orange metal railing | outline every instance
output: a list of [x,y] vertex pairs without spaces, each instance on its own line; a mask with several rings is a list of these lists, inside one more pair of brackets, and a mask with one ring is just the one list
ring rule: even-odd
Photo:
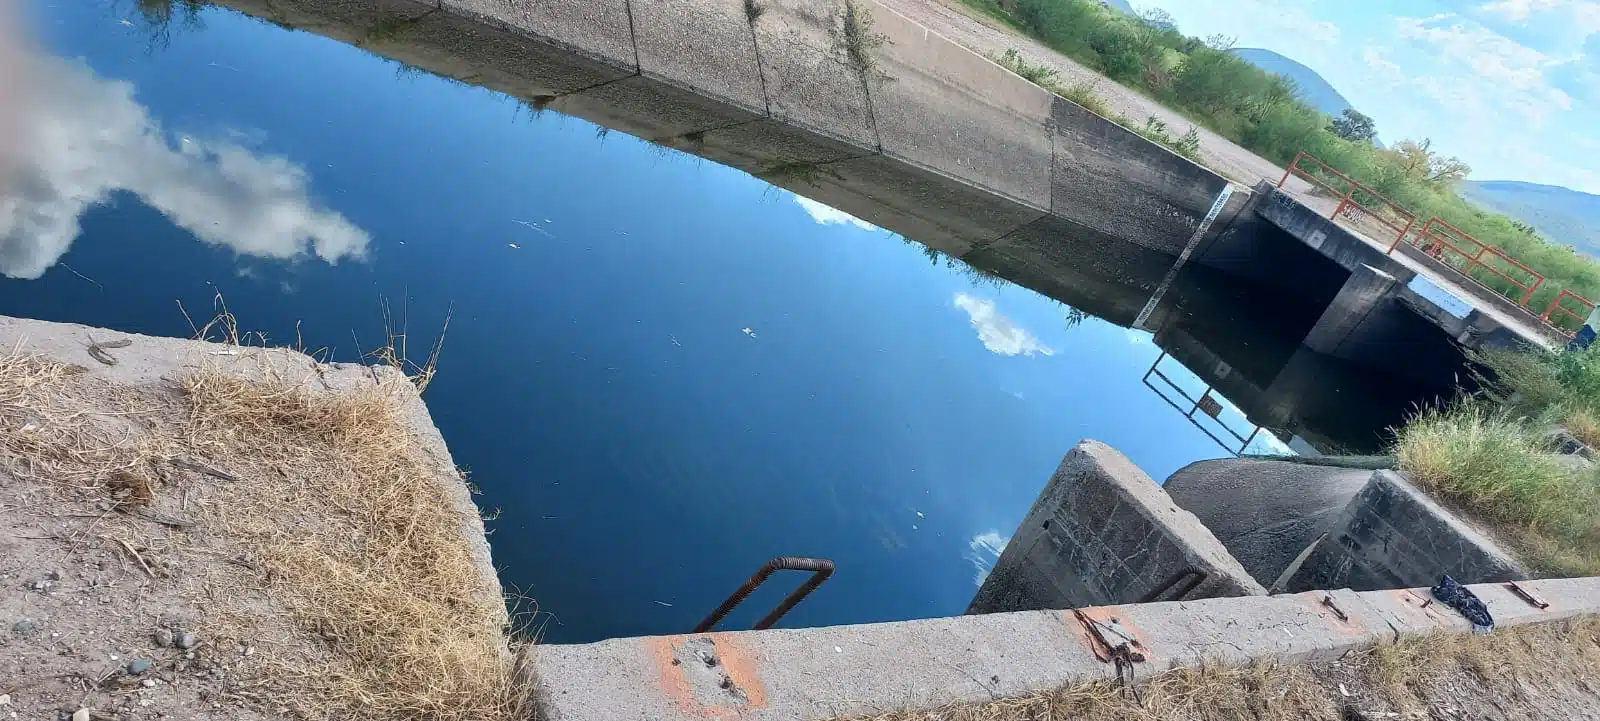
[[[1470,278],[1475,269],[1481,268],[1522,291],[1519,298],[1508,293],[1502,293],[1526,307],[1533,295],[1544,283],[1545,277],[1502,252],[1441,219],[1434,217],[1427,221],[1417,234],[1415,244],[1430,256],[1444,262]],[[1521,281],[1512,273],[1527,274]]]
[[1409,233],[1416,220],[1413,213],[1306,152],[1300,152],[1286,170],[1277,187],[1282,188],[1292,174],[1338,197],[1341,202],[1328,218],[1337,219],[1342,216],[1354,220],[1357,214],[1364,214],[1395,232],[1396,244]]
[[[1560,322],[1566,318],[1572,318],[1581,327],[1595,307],[1595,303],[1569,290],[1562,290],[1560,294],[1551,302],[1541,317],[1548,323],[1558,328],[1562,327]],[[1575,313],[1562,303],[1569,298],[1574,299],[1586,308],[1582,315]],[[1552,314],[1559,313],[1555,320],[1552,320]]]

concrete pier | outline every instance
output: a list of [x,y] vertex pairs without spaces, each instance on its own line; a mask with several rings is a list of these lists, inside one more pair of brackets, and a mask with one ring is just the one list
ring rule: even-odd
[[[1345,349],[1361,342],[1361,330],[1364,325],[1382,315],[1385,305],[1391,302],[1394,289],[1398,282],[1393,276],[1364,263],[1354,270],[1344,285],[1303,340],[1303,344],[1313,351],[1340,358],[1349,358],[1356,354]],[[1369,331],[1368,336],[1377,335]]]
[[969,606],[968,613],[1072,608],[1107,604],[1265,594],[1264,590],[1192,514],[1178,509],[1149,476],[1114,449],[1095,441],[1083,441],[1067,455],[1034,504]]

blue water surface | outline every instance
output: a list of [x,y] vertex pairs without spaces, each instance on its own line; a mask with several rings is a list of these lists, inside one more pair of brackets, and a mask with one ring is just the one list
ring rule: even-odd
[[[1019,287],[986,283],[926,257],[919,246],[741,173],[554,113],[536,114],[497,94],[413,73],[357,48],[214,9],[154,40],[126,3],[37,2],[31,6],[44,99],[36,110],[59,137],[36,145],[24,200],[33,217],[0,230],[0,313],[165,335],[192,333],[178,302],[200,321],[219,292],[244,325],[279,343],[303,342],[347,361],[381,341],[381,300],[407,316],[412,356],[421,356],[453,311],[429,407],[455,458],[479,487],[502,580],[549,612],[548,639],[570,641],[686,631],[767,558],[786,554],[834,559],[838,575],[783,622],[792,626],[904,619],[962,613],[984,571],[1066,451],[1084,437],[1111,443],[1156,478],[1223,450],[1140,381],[1160,353],[1146,335],[1093,319],[1070,325],[1067,307]],[[786,589],[771,588],[727,623],[746,627]]]

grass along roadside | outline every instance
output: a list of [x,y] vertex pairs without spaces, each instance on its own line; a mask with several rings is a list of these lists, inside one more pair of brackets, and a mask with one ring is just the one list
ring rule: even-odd
[[1538,721],[1577,718],[1594,707],[1594,680],[1600,673],[1600,621],[1588,620],[1507,628],[1485,636],[1447,635],[1405,637],[1334,662],[1304,665],[1260,663],[1246,666],[1213,664],[1155,672],[1135,686],[1137,695],[1110,681],[1077,685],[1054,691],[919,712],[893,712],[860,719],[874,721],[1170,721],[1178,719],[1273,721],[1376,721],[1383,719],[1518,718]]

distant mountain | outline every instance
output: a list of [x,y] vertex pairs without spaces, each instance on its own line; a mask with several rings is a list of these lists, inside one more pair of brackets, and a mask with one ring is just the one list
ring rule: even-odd
[[1517,181],[1466,181],[1461,188],[1461,196],[1487,209],[1505,214],[1534,226],[1542,236],[1552,241],[1569,245],[1590,256],[1600,257],[1600,196],[1562,187]]
[[1110,8],[1130,15],[1134,14],[1134,10],[1127,0],[1100,0],[1102,4]]
[[1284,76],[1294,81],[1300,90],[1301,98],[1313,107],[1331,116],[1339,116],[1344,109],[1353,107],[1351,103],[1317,72],[1296,61],[1272,51],[1254,48],[1236,48],[1233,52],[1239,57],[1268,72]]

